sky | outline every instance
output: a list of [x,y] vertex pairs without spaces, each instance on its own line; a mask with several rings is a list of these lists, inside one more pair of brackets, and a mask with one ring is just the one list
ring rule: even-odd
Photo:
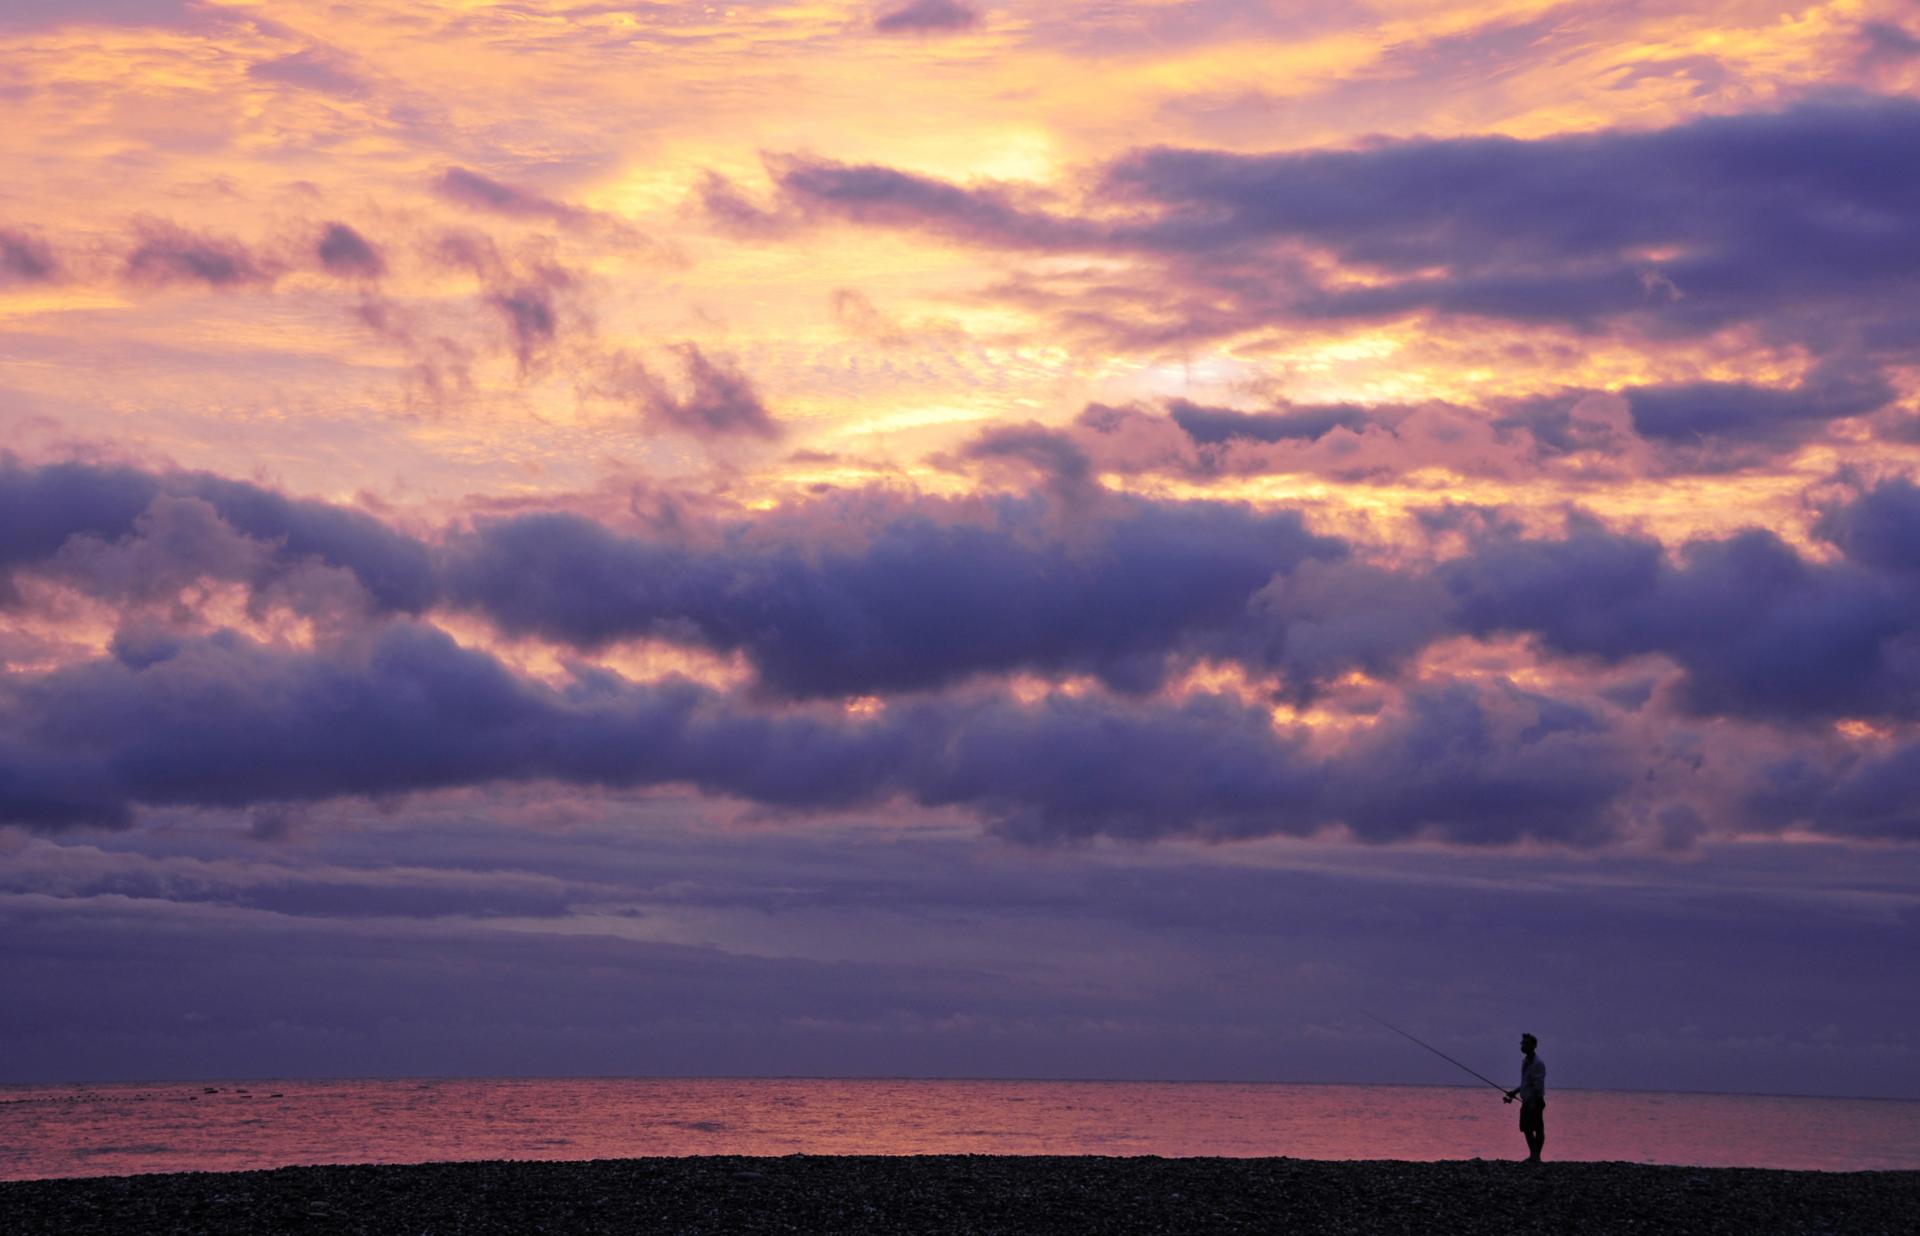
[[593,0],[11,0],[0,11],[0,1081],[429,1075],[874,1075],[1454,1083],[1451,1069],[1367,1019],[1374,1011],[1486,1071],[1514,1069],[1518,1031],[1538,1034],[1556,1086],[1920,1097],[1920,10],[1883,0],[1276,3],[1154,0],[616,3]]

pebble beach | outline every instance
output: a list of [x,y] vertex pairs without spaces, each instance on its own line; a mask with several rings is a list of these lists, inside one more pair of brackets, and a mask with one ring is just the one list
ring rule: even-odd
[[1920,1171],[1814,1172],[1587,1163],[1324,1161],[1276,1159],[959,1156],[733,1156],[552,1162],[496,1161],[428,1164],[297,1167],[255,1172],[158,1174],[0,1183],[0,1230],[18,1236],[46,1233],[396,1233],[476,1236],[495,1233],[1181,1233],[1185,1232],[1420,1233],[1909,1233],[1920,1223]]

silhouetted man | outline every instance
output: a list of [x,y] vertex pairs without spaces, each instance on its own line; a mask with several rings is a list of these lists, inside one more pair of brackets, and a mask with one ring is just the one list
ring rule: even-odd
[[1519,1128],[1526,1140],[1529,1150],[1528,1163],[1541,1163],[1541,1152],[1545,1142],[1544,1119],[1546,1067],[1536,1054],[1537,1040],[1531,1033],[1522,1035],[1520,1042],[1523,1058],[1520,1086],[1504,1093],[1504,1101],[1511,1104],[1517,1096],[1521,1102]]

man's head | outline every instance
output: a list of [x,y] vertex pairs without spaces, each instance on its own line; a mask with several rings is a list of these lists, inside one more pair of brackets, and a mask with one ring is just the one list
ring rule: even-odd
[[1521,1049],[1525,1054],[1532,1055],[1537,1047],[1537,1038],[1530,1033],[1523,1033],[1520,1040]]

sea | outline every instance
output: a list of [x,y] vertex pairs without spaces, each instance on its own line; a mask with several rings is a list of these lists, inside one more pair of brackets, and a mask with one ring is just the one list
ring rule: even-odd
[[[290,1165],[707,1155],[966,1154],[1287,1157],[1333,1160],[1523,1158],[1516,1111],[1489,1088],[1334,1085],[1064,1081],[744,1079],[434,1079],[0,1086],[0,1179],[257,1169]],[[1557,1090],[1547,1106],[1548,1159],[1825,1170],[1920,1169],[1920,1102],[1871,1099]]]

